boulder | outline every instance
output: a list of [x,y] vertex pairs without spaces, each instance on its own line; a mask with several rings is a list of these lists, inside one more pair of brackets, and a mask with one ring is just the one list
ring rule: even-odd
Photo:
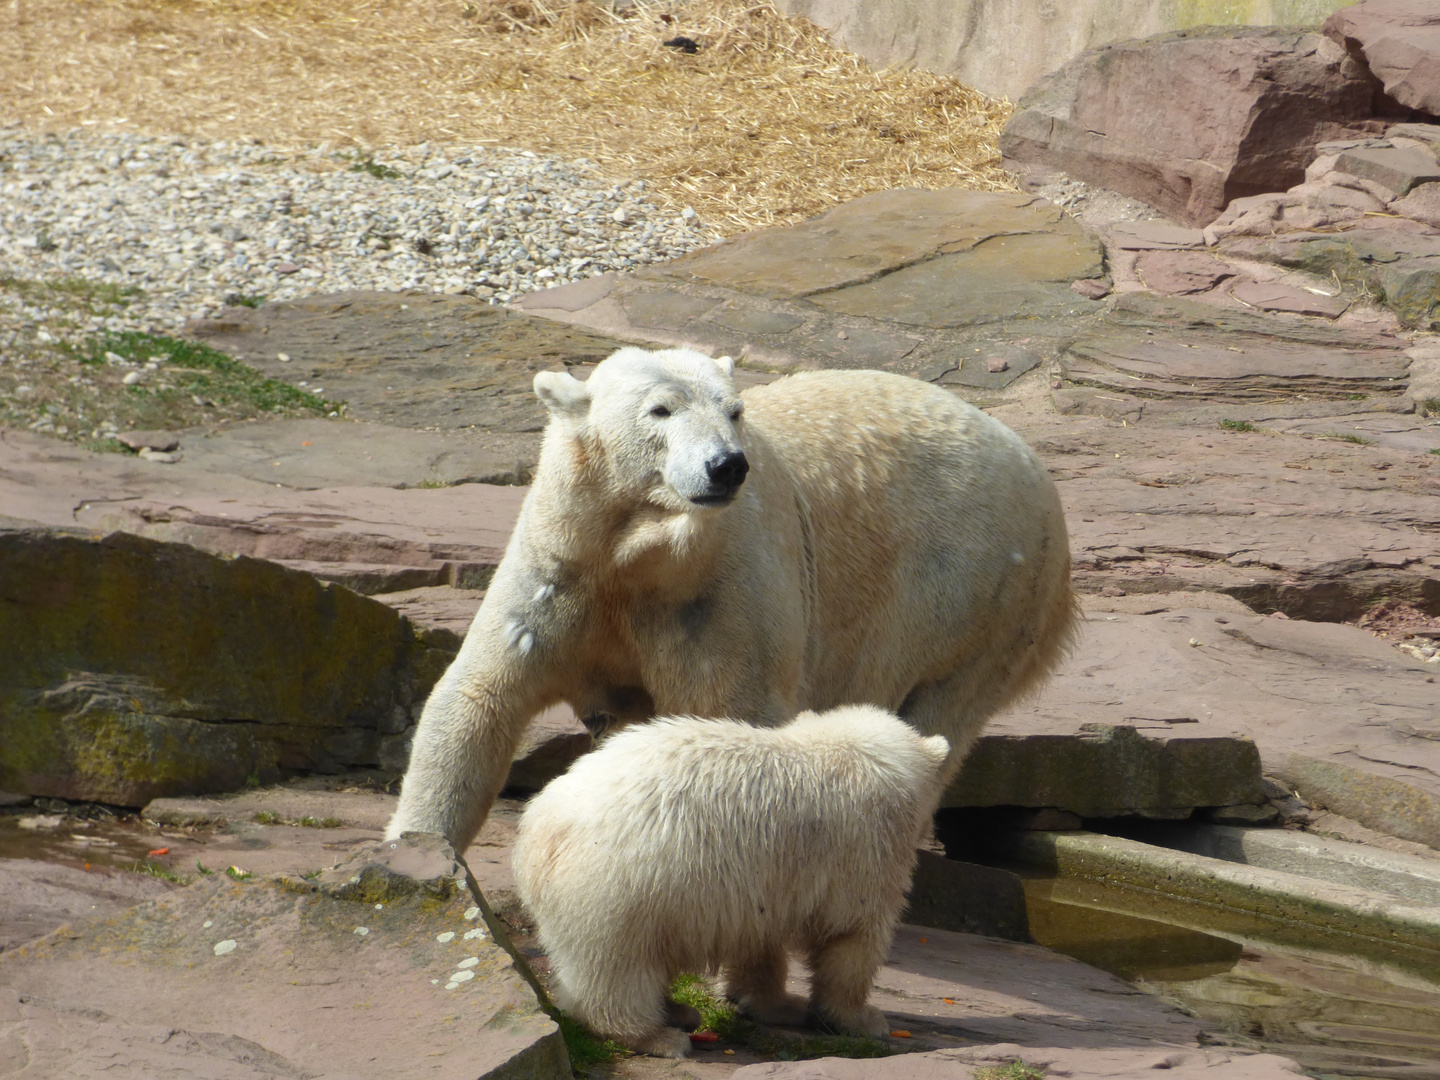
[[1333,13],[1323,25],[1323,33],[1344,46],[1351,55],[1364,63],[1383,84],[1385,93],[1403,106],[1432,114],[1440,114],[1440,9],[1430,0],[1367,0]]
[[293,770],[331,771],[376,764],[382,738],[399,734],[454,653],[431,639],[386,605],[262,559],[217,557],[184,544],[160,542],[128,534],[32,529],[0,532],[0,640],[6,643],[6,662],[0,666],[0,788],[46,796],[138,807],[158,796],[233,790],[250,781],[269,781]]
[[1320,34],[1284,29],[1208,27],[1109,46],[1086,53],[1036,85],[1025,97],[1001,137],[1001,150],[1010,161],[1037,164],[1145,201],[1175,219],[1200,227],[1210,222],[1235,198],[1287,189],[1301,182],[1318,141],[1359,137],[1379,131],[1372,118],[1378,83],[1359,62]]

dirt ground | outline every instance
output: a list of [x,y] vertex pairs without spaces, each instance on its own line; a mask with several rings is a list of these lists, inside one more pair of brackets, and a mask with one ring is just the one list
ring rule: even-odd
[[424,142],[505,145],[590,161],[615,180],[645,178],[663,206],[691,206],[722,233],[809,217],[845,199],[896,186],[1009,189],[1015,184],[999,167],[998,134],[1012,109],[946,77],[912,71],[872,71],[860,58],[830,45],[823,31],[803,19],[786,19],[764,0],[695,0],[691,3],[644,0],[615,11],[591,0],[360,0],[81,0],[15,0],[0,8],[0,116],[39,130],[63,130],[81,126],[209,138],[256,138],[272,144],[373,147]]

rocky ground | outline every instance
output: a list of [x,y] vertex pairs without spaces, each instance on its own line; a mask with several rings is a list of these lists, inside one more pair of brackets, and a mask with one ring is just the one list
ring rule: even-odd
[[[580,374],[619,343],[684,344],[739,357],[742,388],[809,367],[880,368],[938,383],[1006,420],[1035,446],[1061,486],[1087,622],[1076,650],[1045,694],[998,719],[946,811],[965,815],[1018,804],[1052,813],[1046,829],[1118,815],[1282,823],[1434,860],[1440,847],[1440,651],[1440,342],[1427,283],[1439,279],[1437,130],[1424,122],[1381,138],[1368,89],[1299,156],[1300,181],[1224,208],[1212,188],[1149,198],[1200,227],[1181,227],[1117,193],[1039,168],[1024,193],[882,190],[795,226],[716,244],[684,211],[654,209],[641,186],[598,183],[583,162],[435,143],[345,156],[328,147],[281,154],[250,143],[6,130],[0,142],[0,591],[0,636],[20,643],[0,705],[44,691],[1,764],[0,854],[0,1073],[44,1077],[62,1030],[67,1058],[226,1076],[351,1074],[392,1050],[359,1033],[331,1063],[284,1014],[307,1006],[302,993],[224,1017],[194,1004],[226,980],[232,950],[244,978],[315,987],[334,1017],[378,1016],[372,973],[351,954],[366,941],[343,873],[325,887],[296,884],[377,838],[423,697],[483,597],[536,461],[542,418],[528,388],[535,371],[563,365]],[[1037,948],[907,927],[876,992],[896,1021],[904,1062],[791,1066],[727,1046],[682,1065],[627,1061],[622,1076],[874,1076],[923,1068],[956,1080],[1018,1058],[1075,1076],[1289,1074],[1284,1061],[1207,1047],[1218,1035],[1153,997]],[[435,1037],[437,1068],[473,1076],[475,1036],[444,1000],[482,985],[451,973],[400,925],[375,923],[376,937],[412,954],[405,999]],[[505,805],[465,857],[478,886],[527,931],[505,896],[515,804]],[[531,789],[586,744],[572,716],[560,709],[540,725],[511,781]],[[516,1071],[546,1074],[553,1031],[529,1012],[532,1044],[484,1044]],[[1419,1076],[1436,1058],[1422,1031],[1375,1068]],[[1353,61],[1307,38],[1302,63],[1343,73],[1343,87],[1369,86]],[[1297,48],[1295,35],[1243,33],[1222,48],[1272,57]],[[165,991],[170,1029],[131,1007],[126,982]],[[236,932],[214,942],[165,929],[187,918],[206,931],[229,902]],[[371,676],[364,686],[308,649],[329,640]],[[221,664],[171,677],[199,633]],[[239,799],[174,800],[197,774],[209,790],[255,789]],[[315,956],[288,959],[265,924],[317,945]],[[196,623],[193,613],[241,595],[244,617]],[[1015,131],[1068,137],[1066,126],[1030,115]],[[1199,34],[1162,47],[1187,57],[1220,39]],[[1221,61],[1259,101],[1275,87]],[[524,966],[486,953],[500,986]],[[103,604],[49,585],[86,580]],[[263,1041],[281,1023],[283,1052]]]

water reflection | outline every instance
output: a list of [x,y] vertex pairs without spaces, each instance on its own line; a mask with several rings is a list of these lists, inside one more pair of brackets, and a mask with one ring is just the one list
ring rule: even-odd
[[1266,919],[1130,888],[1074,879],[1029,879],[1024,883],[1031,930],[1037,942],[1127,979],[1178,1002],[1220,1030],[1236,1044],[1293,1056],[1311,1075],[1387,1079],[1440,1077],[1440,953],[1330,932],[1288,920]]

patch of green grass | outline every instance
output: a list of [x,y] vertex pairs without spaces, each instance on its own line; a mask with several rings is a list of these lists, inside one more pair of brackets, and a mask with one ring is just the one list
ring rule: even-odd
[[272,811],[259,811],[253,815],[253,822],[264,825],[272,825],[281,823],[281,819],[280,815]]
[[977,1069],[974,1074],[974,1080],[1044,1080],[1047,1070],[1043,1067],[1031,1065],[1018,1058],[1006,1066],[987,1066]]
[[154,864],[147,859],[133,864],[130,869],[135,872],[170,882],[177,885],[184,885],[189,884],[191,878],[164,867]]
[[305,827],[329,829],[343,827],[344,821],[339,818],[330,816],[320,819],[308,815],[300,818],[295,824]]
[[440,489],[452,486],[450,483],[441,480],[427,479],[418,482],[415,486],[422,489]]
[[1429,454],[1434,455],[1440,455],[1440,448],[1433,448],[1428,451]]
[[237,866],[232,865],[225,870],[226,875],[236,881],[243,881],[253,877],[252,873]]
[[1219,426],[1226,431],[1251,433],[1257,430],[1253,423],[1245,421],[1226,419],[1219,420]]
[[581,1024],[561,1012],[556,1018],[562,1034],[573,1071],[577,1077],[585,1078],[599,1066],[607,1065],[621,1057],[630,1056],[630,1051],[610,1040],[601,1040],[592,1035]]
[[1319,438],[1345,442],[1357,445],[1373,445],[1374,440],[1357,435],[1332,431],[1318,436]]
[[1440,416],[1440,397],[1428,397],[1421,400],[1419,404],[1423,413],[1427,416]]
[[202,876],[209,876],[214,874],[214,871],[204,866],[197,857],[195,861],[195,865],[198,873]]
[[295,411],[323,414],[337,406],[312,393],[265,376],[255,369],[203,344],[165,336],[131,332],[99,335],[80,355],[81,364],[105,365],[107,351],[133,363],[143,364],[152,357],[163,357],[163,378],[169,378],[169,385],[151,388],[142,384],[127,388],[130,393],[162,398],[186,395],[226,401],[255,411],[276,413]]
[[351,158],[352,163],[348,171],[353,172],[364,172],[378,179],[400,179],[404,177],[403,173],[394,168],[375,161],[373,155],[347,155]]
[[760,1055],[788,1061],[826,1057],[871,1058],[888,1056],[896,1052],[879,1039],[827,1034],[796,1036],[769,1029],[745,1017],[717,993],[708,981],[696,975],[680,975],[671,986],[670,995],[675,1001],[695,1007],[702,1016],[701,1030],[714,1032],[725,1042],[745,1047]]
[[265,295],[254,294],[230,293],[224,297],[224,303],[229,306],[242,306],[250,308],[258,308],[264,305],[268,299]]

